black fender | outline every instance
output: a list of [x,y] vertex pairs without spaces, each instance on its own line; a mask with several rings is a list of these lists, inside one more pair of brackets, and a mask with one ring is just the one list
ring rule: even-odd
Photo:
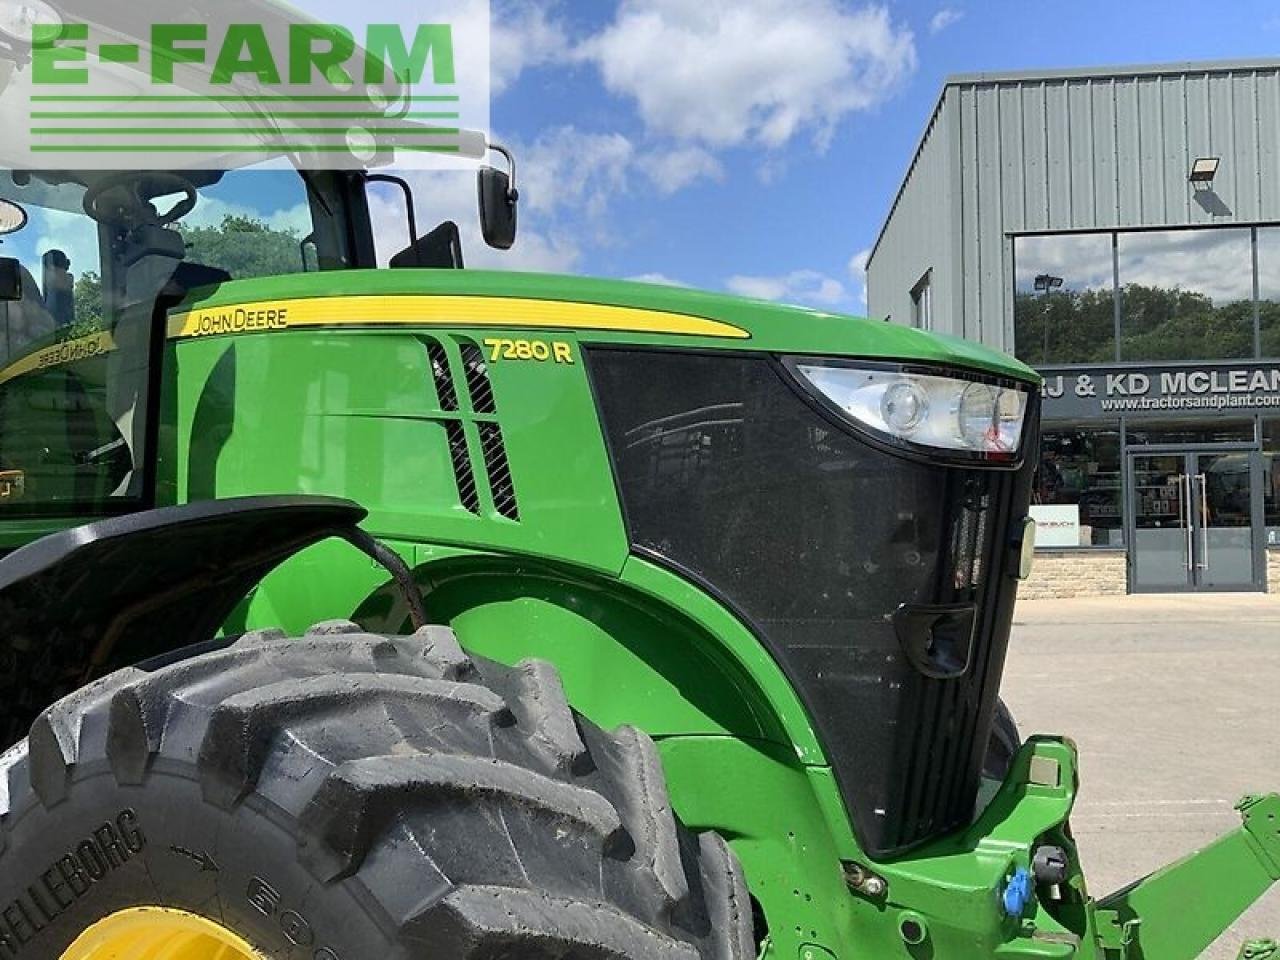
[[368,511],[350,500],[291,495],[250,497],[198,502],[106,519],[44,537],[0,560],[0,751],[25,732],[25,726],[49,703],[110,669],[165,654],[177,648],[212,641],[237,604],[274,568],[300,551],[333,535],[348,540],[366,552],[387,551],[357,527]]

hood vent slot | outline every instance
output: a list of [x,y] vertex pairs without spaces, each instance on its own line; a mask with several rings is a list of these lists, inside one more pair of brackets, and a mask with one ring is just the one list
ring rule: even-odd
[[476,482],[472,470],[467,444],[464,425],[458,420],[444,422],[452,467],[458,489],[460,501],[463,507],[473,514],[479,514],[480,504]]
[[458,397],[450,371],[447,353],[442,343],[433,339],[427,339],[426,345],[430,367],[440,410],[452,412],[458,410]]
[[500,426],[495,422],[479,422],[477,426],[495,509],[502,516],[512,520],[519,520],[519,513],[513,480]]
[[460,349],[467,385],[471,400],[472,408],[476,413],[489,414],[496,413],[493,390],[483,352],[476,343],[468,341],[460,341]]

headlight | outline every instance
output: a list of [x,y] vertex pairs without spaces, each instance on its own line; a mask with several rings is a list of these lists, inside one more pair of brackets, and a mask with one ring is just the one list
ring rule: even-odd
[[1028,388],[1002,384],[989,377],[969,379],[923,372],[918,368],[883,365],[854,365],[825,360],[789,359],[785,364],[803,383],[861,428],[900,444],[969,455],[991,460],[1014,460],[1019,452],[1029,401]]
[[0,33],[11,39],[26,44],[31,44],[34,25],[44,25],[62,27],[62,19],[52,6],[42,0],[0,0]]

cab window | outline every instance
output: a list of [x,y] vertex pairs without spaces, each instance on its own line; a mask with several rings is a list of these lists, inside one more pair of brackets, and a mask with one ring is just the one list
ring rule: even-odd
[[27,216],[25,225],[0,239],[0,256],[19,261],[21,298],[0,302],[0,517],[48,515],[84,516],[129,511],[148,504],[149,464],[156,454],[146,449],[153,388],[150,363],[159,299],[232,280],[352,266],[339,175],[305,174],[289,169],[250,169],[227,172],[0,172],[0,198],[19,205]]

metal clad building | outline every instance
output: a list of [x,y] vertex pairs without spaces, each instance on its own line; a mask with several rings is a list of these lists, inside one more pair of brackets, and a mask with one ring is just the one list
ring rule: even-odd
[[[1117,554],[1123,589],[1183,589],[1177,570],[1159,564],[1187,565],[1186,589],[1259,589],[1266,584],[1267,544],[1280,547],[1280,520],[1271,449],[1280,445],[1280,396],[1268,390],[1280,343],[1280,60],[962,75],[947,80],[868,262],[869,315],[975,339],[1015,354],[1045,373],[1050,385],[1045,408],[1050,467],[1115,437],[1115,451],[1085,462],[1094,475],[1114,473],[1113,503],[1102,508],[1100,491],[1078,482],[1082,545],[1099,549],[1088,557],[1063,551],[1063,564],[1105,566],[1104,550]],[[1185,477],[1212,487],[1212,454],[1255,457],[1248,480],[1258,501],[1234,504],[1239,524],[1249,519],[1249,575],[1240,556],[1226,581],[1202,571],[1227,549],[1215,546],[1213,491],[1185,493]],[[1197,510],[1200,521],[1165,519],[1138,495],[1140,486],[1164,493],[1164,481],[1136,448],[1176,446],[1185,460],[1168,475],[1181,492],[1168,498],[1184,514]],[[1161,558],[1140,550],[1167,522],[1192,533],[1193,550]],[[1149,380],[1146,392],[1129,407],[1121,371]],[[1216,404],[1189,394],[1179,368]],[[1052,488],[1041,505],[1069,506]],[[1269,558],[1280,574],[1280,551]]]

